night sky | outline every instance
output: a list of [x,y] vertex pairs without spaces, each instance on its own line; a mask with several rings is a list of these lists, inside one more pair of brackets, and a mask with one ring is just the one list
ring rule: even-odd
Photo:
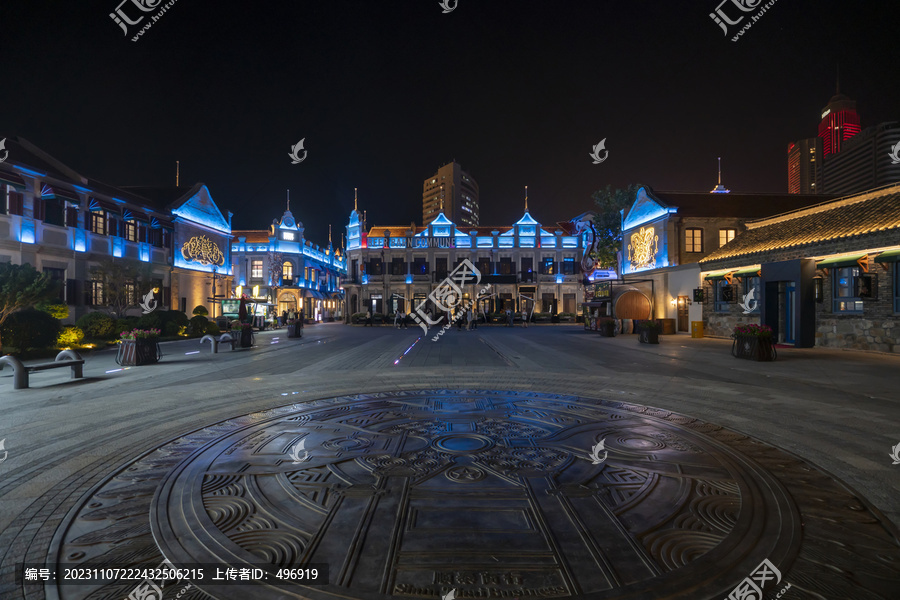
[[[835,92],[835,66],[840,63],[841,91],[857,101],[863,127],[900,119],[900,7],[897,2],[838,2],[779,0],[735,43],[708,17],[720,0],[653,2],[598,0],[561,2],[460,0],[454,12],[443,14],[438,0],[249,2],[178,0],[136,43],[130,40],[150,18],[124,32],[109,16],[120,0],[65,2],[4,0],[0,13],[3,92],[0,96],[0,136],[23,136],[82,174],[115,185],[174,185],[176,159],[181,161],[181,184],[206,183],[220,208],[234,212],[234,228],[264,228],[283,212],[286,189],[290,187],[293,214],[305,224],[307,238],[324,245],[331,222],[339,243],[357,188],[370,225],[420,224],[422,181],[454,157],[480,184],[482,225],[509,225],[522,214],[523,186],[529,185],[531,213],[543,224],[568,219],[592,207],[591,192],[603,187],[643,183],[660,190],[709,191],[716,183],[716,156],[722,156],[725,184],[735,192],[787,192],[786,151],[789,141],[815,136],[821,110]],[[591,164],[590,148],[605,137],[609,158],[600,165]],[[307,159],[293,166],[287,153],[304,137]],[[141,15],[128,1],[129,15]]]

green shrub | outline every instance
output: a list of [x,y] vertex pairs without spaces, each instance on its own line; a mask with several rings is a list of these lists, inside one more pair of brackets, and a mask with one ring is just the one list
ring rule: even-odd
[[219,335],[221,332],[219,327],[216,322],[211,321],[207,324],[206,333],[212,335]]
[[61,325],[58,320],[45,312],[32,308],[10,314],[0,330],[0,337],[5,345],[15,346],[21,353],[31,348],[44,348],[52,345],[56,342],[61,330]]
[[118,335],[119,331],[115,331],[115,320],[110,316],[104,313],[98,312],[92,312],[83,316],[76,321],[76,326],[80,328],[88,338],[107,339]]
[[84,333],[79,327],[68,326],[63,328],[57,339],[57,345],[60,347],[70,347],[79,345],[84,338]]
[[135,317],[126,317],[115,320],[113,337],[118,338],[123,331],[130,331],[138,327],[139,318]]
[[47,313],[59,320],[67,319],[69,316],[69,307],[64,304],[54,303],[56,304],[40,304],[36,306],[37,309]]
[[366,315],[367,314],[363,312],[361,313],[355,313],[351,316],[351,320],[353,324],[356,324],[365,322]]
[[162,318],[154,312],[141,316],[137,321],[137,327],[141,329],[162,329]]
[[160,311],[154,314],[158,314],[164,326],[169,323],[174,323],[180,327],[182,326],[187,327],[190,321],[188,316],[183,312],[176,310],[171,310],[163,312]]
[[202,316],[206,317],[209,313],[206,307],[202,305],[198,305],[193,309],[192,314],[195,316]]
[[196,336],[200,336],[205,335],[208,324],[208,320],[205,316],[199,315],[191,318],[190,321],[189,331],[191,335]]

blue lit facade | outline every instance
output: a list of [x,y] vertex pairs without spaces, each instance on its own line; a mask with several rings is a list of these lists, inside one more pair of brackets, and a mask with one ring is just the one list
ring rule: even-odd
[[268,230],[243,230],[234,232],[235,239],[231,246],[234,275],[233,293],[237,298],[242,294],[273,304],[279,315],[285,312],[302,310],[308,321],[324,321],[342,317],[342,303],[341,280],[347,273],[346,261],[340,249],[334,248],[330,239],[327,247],[320,247],[305,238],[303,223],[296,220],[290,210],[286,210],[281,219],[276,219]]
[[[498,227],[473,227],[455,224],[442,212],[423,227],[403,227],[367,226],[360,211],[353,210],[347,226],[347,255],[348,273],[344,284],[346,300],[346,320],[354,313],[372,312],[389,315],[398,310],[404,312],[418,305],[466,258],[482,273],[481,286],[491,283],[493,296],[480,301],[479,309],[485,312],[503,311],[507,308],[553,314],[580,312],[583,299],[582,277],[580,264],[584,246],[583,236],[577,234],[572,223],[564,222],[545,228],[526,211],[513,225]],[[464,292],[473,295],[478,291],[473,289]]]
[[[191,311],[197,304],[204,304],[214,314],[212,295],[212,272],[216,270],[216,278],[227,278],[230,273],[230,213],[223,215],[216,206],[205,186],[198,184],[192,188],[115,188],[82,176],[25,140],[8,137],[9,158],[0,165],[0,261],[31,265],[63,283],[60,301],[69,305],[69,322],[92,310],[106,309],[107,300],[103,284],[91,272],[93,267],[108,259],[129,261],[148,267],[150,283],[159,290],[156,298],[159,308]],[[181,251],[182,244],[193,236],[203,236],[224,255],[220,265],[185,259]],[[140,315],[141,311],[135,307],[128,314]]]

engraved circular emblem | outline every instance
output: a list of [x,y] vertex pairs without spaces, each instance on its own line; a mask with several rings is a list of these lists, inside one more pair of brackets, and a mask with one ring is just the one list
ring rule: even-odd
[[[768,559],[785,580],[765,586],[765,597],[773,596],[787,582],[818,593],[841,588],[846,599],[887,597],[900,560],[900,545],[888,522],[844,485],[796,457],[720,426],[666,411],[624,402],[528,392],[457,390],[420,390],[322,399],[258,412],[201,429],[144,455],[89,492],[59,527],[50,557],[87,568],[112,564],[157,564],[162,555],[176,565],[221,565],[238,569],[265,566],[270,573],[317,564],[329,566],[327,584],[312,586],[271,576],[251,588],[199,580],[182,600],[306,599],[310,600],[416,598],[435,600],[455,589],[457,598],[542,598],[722,600]],[[74,600],[129,597],[135,582],[123,582],[98,589],[82,586],[55,586],[47,598]],[[309,457],[298,464],[290,458],[300,440]],[[590,453],[603,441],[606,460],[595,465]],[[835,569],[823,569],[821,557],[826,550]]]

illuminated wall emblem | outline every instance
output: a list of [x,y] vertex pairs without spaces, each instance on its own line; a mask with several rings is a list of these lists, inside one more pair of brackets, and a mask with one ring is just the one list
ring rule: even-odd
[[629,253],[629,259],[633,269],[641,269],[654,267],[658,250],[658,242],[659,238],[655,233],[654,227],[641,227],[639,231],[631,235],[631,243],[628,247]]
[[197,262],[203,265],[216,265],[220,266],[224,264],[225,259],[224,255],[216,244],[211,240],[205,236],[194,236],[182,245],[181,253],[185,260]]

